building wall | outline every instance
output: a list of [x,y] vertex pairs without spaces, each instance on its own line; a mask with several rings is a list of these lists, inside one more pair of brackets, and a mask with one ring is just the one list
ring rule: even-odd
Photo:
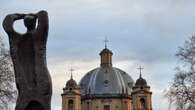
[[82,109],[80,110],[104,110],[104,106],[108,105],[110,106],[110,110],[131,110],[132,108],[132,101],[129,99],[90,99],[82,101],[81,105]]
[[141,106],[140,99],[143,98],[144,98],[146,102],[146,106],[148,110],[152,110],[151,99],[151,94],[140,94],[133,96],[134,101],[133,102],[133,106],[135,110],[137,110],[141,108]]
[[141,101],[139,100],[144,99],[145,101],[145,106],[147,110],[152,110],[152,92],[150,92],[149,88],[139,89],[141,88],[136,88],[132,93],[133,110],[140,110],[141,108]]
[[69,91],[64,91],[65,93],[66,94],[62,94],[62,110],[69,110],[68,107],[68,102],[69,100],[73,100],[74,104],[73,106],[73,110],[81,110],[81,98],[78,90],[73,90],[75,91],[70,92],[72,91],[67,92]]

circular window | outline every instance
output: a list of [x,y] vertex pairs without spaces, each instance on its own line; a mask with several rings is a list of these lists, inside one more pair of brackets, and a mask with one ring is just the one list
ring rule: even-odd
[[108,84],[109,82],[110,81],[106,80],[105,79],[104,84]]
[[107,87],[109,83],[109,81],[107,80],[104,81],[104,86]]

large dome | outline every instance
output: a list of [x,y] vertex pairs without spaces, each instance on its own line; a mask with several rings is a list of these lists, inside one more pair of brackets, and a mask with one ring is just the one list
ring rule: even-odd
[[132,78],[125,72],[117,68],[111,67],[104,68],[100,67],[101,68],[97,68],[89,72],[82,78],[80,82],[81,92],[82,95],[90,94],[95,95],[114,95],[118,95],[124,93],[128,93],[129,95],[131,94],[131,90],[134,82]]
[[81,92],[81,93],[84,97],[84,95],[101,96],[101,97],[104,96],[108,97],[109,96],[114,96],[124,94],[131,95],[131,91],[134,83],[133,79],[125,72],[117,68],[113,67],[112,66],[112,56],[113,54],[109,49],[105,48],[100,53],[101,59],[101,63],[99,68],[94,69],[86,74],[81,80],[79,86],[80,84]]

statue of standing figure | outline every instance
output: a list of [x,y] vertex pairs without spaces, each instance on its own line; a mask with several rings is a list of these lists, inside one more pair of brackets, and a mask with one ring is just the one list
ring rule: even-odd
[[[12,59],[14,67],[16,86],[18,90],[18,96],[16,104],[15,110],[51,110],[51,105],[52,85],[51,78],[48,71],[47,67],[46,58],[46,46],[48,34],[48,15],[46,11],[41,11],[36,14],[11,14],[6,16],[3,22],[3,25],[4,29],[8,35],[9,36],[10,52]],[[22,20],[20,19],[24,20],[24,24],[27,29],[27,33],[21,34],[15,31],[13,26],[15,21],[18,20]]]

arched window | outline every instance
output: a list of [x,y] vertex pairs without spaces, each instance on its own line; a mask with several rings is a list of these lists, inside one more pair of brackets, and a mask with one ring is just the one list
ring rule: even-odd
[[73,100],[69,100],[68,103],[68,110],[73,110],[74,106],[74,101]]
[[146,99],[142,98],[140,100],[140,108],[142,109],[146,108],[146,105],[145,100]]

